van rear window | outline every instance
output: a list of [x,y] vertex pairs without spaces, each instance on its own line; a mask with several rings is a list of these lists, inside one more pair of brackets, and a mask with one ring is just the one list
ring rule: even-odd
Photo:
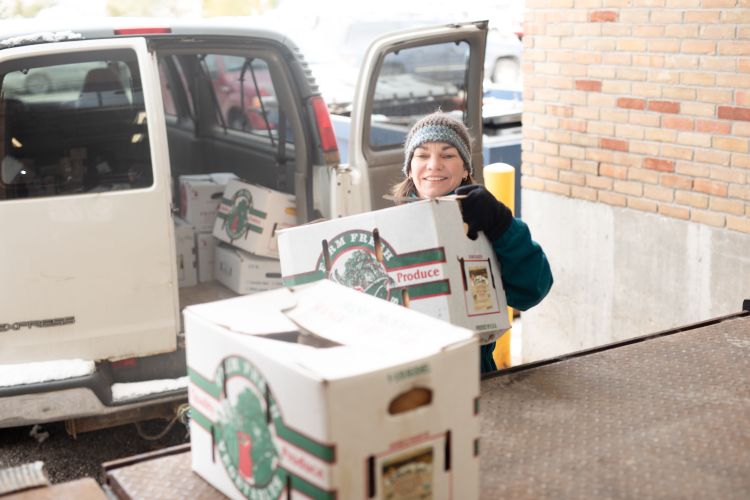
[[408,131],[417,120],[439,109],[445,112],[452,112],[460,118],[465,115],[467,108],[467,71],[471,48],[467,42],[460,42],[411,47],[386,54],[380,69],[375,89],[369,143],[371,148],[375,150],[387,149],[402,145]]
[[152,186],[153,178],[149,149],[147,123],[141,82],[135,53],[127,50],[88,53],[84,59],[79,55],[48,56],[6,62],[0,68],[0,200],[113,191]]

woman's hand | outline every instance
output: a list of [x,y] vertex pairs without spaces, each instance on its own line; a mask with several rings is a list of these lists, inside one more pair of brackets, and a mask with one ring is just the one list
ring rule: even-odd
[[467,235],[470,239],[476,240],[478,231],[483,231],[490,241],[497,240],[505,232],[512,222],[513,216],[511,210],[498,200],[484,187],[480,185],[465,185],[457,188],[454,194],[466,196],[461,201],[463,220],[468,224],[469,228]]

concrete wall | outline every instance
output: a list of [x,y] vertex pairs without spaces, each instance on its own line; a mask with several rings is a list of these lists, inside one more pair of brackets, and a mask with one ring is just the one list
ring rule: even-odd
[[542,244],[551,262],[555,283],[550,295],[538,306],[523,314],[522,358],[528,362],[740,311],[743,299],[750,299],[750,234],[665,217],[636,210],[559,196],[532,190],[523,190],[524,218],[531,228],[534,239]]

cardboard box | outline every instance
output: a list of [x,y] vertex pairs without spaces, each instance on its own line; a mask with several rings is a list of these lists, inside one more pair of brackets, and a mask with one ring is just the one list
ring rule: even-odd
[[282,231],[279,237],[281,267],[284,285],[292,286],[326,278],[469,329],[477,333],[480,343],[489,343],[509,328],[506,300],[502,284],[499,265],[494,250],[484,235],[473,241],[466,236],[458,202],[455,198],[443,198],[436,200],[424,200],[362,214],[300,226]]
[[185,308],[185,315],[193,470],[231,498],[479,498],[479,367],[478,344],[470,331],[324,280],[292,290],[288,288]]
[[276,233],[282,229],[297,225],[295,196],[237,180],[230,180],[227,185],[216,219],[213,233],[217,238],[234,246],[257,255],[278,258],[278,251]]
[[238,294],[247,294],[274,289],[282,286],[280,266],[278,259],[257,256],[225,244],[221,243],[215,249],[214,278]]
[[175,237],[177,264],[178,280],[179,287],[185,287],[194,286],[198,284],[197,275],[195,245],[195,233],[193,227],[187,222],[180,218],[175,217]]
[[195,234],[197,262],[198,277],[198,281],[202,283],[214,280],[215,254],[215,248],[218,243],[211,232],[198,232]]
[[180,216],[195,227],[197,232],[212,231],[214,226],[216,216],[227,182],[238,177],[231,173],[215,173],[202,175],[183,175],[179,177],[180,193]]

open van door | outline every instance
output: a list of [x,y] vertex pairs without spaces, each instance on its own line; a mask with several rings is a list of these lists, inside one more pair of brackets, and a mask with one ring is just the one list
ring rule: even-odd
[[[482,165],[482,95],[483,65],[488,23],[481,21],[415,29],[386,35],[373,42],[364,59],[354,96],[349,141],[349,166],[339,169],[336,185],[339,186],[334,214],[349,214],[391,206],[391,202],[383,199],[393,184],[403,179],[402,169],[404,160],[403,146],[406,135],[411,127],[418,119],[439,109],[463,119],[469,129],[473,139],[473,164]],[[475,177],[481,182],[481,169],[477,168]]]
[[177,296],[174,231],[171,218],[168,155],[161,96],[154,58],[143,39],[129,38],[114,40],[83,40],[49,44],[34,44],[2,50],[0,56],[0,225],[3,234],[0,249],[0,364],[75,358],[92,360],[127,357],[171,351],[176,348]]

